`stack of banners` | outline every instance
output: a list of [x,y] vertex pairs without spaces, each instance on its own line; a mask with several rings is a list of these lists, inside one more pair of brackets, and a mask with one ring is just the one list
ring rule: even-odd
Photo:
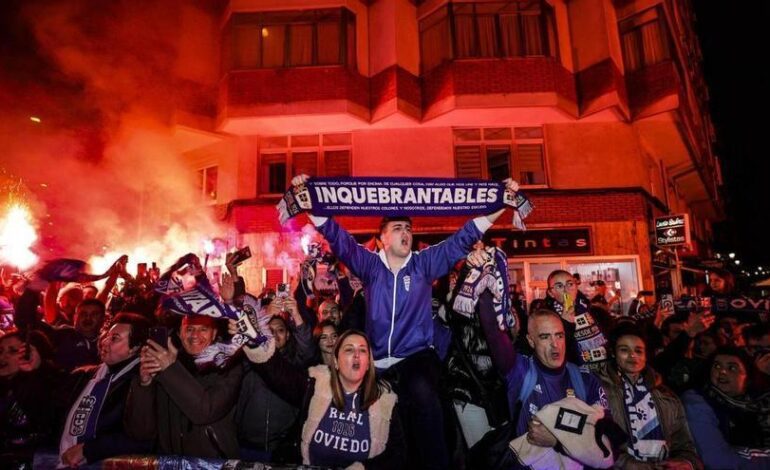
[[683,313],[708,309],[718,316],[732,316],[742,322],[766,322],[770,321],[770,299],[766,298],[753,298],[737,295],[735,296],[713,296],[708,298],[710,306],[704,308],[704,303],[702,298],[683,296],[674,302],[674,308],[677,313]]
[[248,295],[244,296],[242,308],[238,309],[219,301],[218,297],[205,286],[199,285],[189,290],[166,298],[162,302],[162,307],[177,314],[188,315],[206,315],[217,319],[222,318],[236,320],[238,333],[232,337],[229,344],[215,343],[206,348],[195,360],[196,364],[200,367],[213,364],[218,367],[224,366],[232,356],[244,345],[255,347],[265,343],[270,337],[267,324],[269,320],[268,316],[259,314],[262,308],[258,299]]
[[434,178],[416,178],[353,177],[347,178],[311,178],[304,185],[292,186],[284,195],[277,207],[282,225],[301,212],[310,212],[317,216],[351,215],[358,216],[376,215],[381,216],[433,216],[487,214],[492,213],[508,205],[515,208],[513,225],[524,231],[523,221],[531,212],[534,206],[523,193],[506,191],[505,183],[481,180]]

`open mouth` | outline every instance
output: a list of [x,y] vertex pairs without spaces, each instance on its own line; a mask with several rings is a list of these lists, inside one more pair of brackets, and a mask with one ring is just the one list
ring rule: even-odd
[[354,370],[360,370],[361,366],[359,362],[354,362],[351,367]]

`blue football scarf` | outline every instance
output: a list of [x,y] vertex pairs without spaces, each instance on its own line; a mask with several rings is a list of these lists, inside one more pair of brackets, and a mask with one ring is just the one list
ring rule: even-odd
[[456,312],[468,317],[472,316],[481,293],[488,289],[493,295],[493,305],[496,315],[498,326],[501,330],[515,327],[515,318],[511,312],[509,292],[507,261],[506,254],[500,249],[493,247],[486,247],[486,261],[481,267],[472,267],[460,288],[453,304],[453,308]]
[[633,384],[628,377],[620,373],[624,389],[624,397],[631,433],[627,450],[629,454],[637,460],[648,462],[657,462],[665,460],[668,455],[668,449],[651,393],[647,388],[641,376]]
[[269,320],[268,315],[260,315],[261,307],[258,299],[245,295],[242,307],[239,309],[221,302],[215,294],[204,283],[184,292],[166,297],[162,302],[162,307],[177,314],[188,315],[205,315],[215,318],[223,318],[236,320],[238,332],[231,339],[229,344],[223,343],[215,343],[206,348],[195,360],[197,367],[205,367],[213,364],[218,367],[224,367],[240,347],[246,344],[253,348],[260,345],[269,339],[267,324]]
[[504,183],[491,181],[464,179],[432,178],[408,178],[359,177],[355,178],[311,178],[303,185],[293,186],[287,190],[277,207],[282,225],[299,213],[311,211],[316,216],[352,215],[361,216],[373,215],[384,216],[428,216],[486,214],[494,212],[508,205],[515,209],[513,225],[524,231],[523,220],[530,214],[534,206],[522,192],[513,193],[506,191]]

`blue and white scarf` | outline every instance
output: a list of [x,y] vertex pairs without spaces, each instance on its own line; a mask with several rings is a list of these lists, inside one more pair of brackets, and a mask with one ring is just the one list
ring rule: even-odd
[[167,297],[162,301],[163,308],[182,315],[204,315],[216,318],[224,318],[236,320],[238,331],[231,339],[229,344],[223,343],[215,343],[209,346],[195,358],[196,365],[201,368],[213,364],[217,367],[224,367],[232,356],[245,344],[255,347],[267,341],[269,328],[267,328],[268,316],[260,313],[262,307],[258,299],[249,295],[243,295],[243,304],[239,310],[234,307],[220,301],[218,297],[202,283],[187,291]]
[[504,183],[484,180],[437,178],[420,178],[348,177],[344,178],[310,178],[306,184],[289,188],[277,206],[282,225],[297,214],[311,210],[314,216],[332,216],[340,214],[363,216],[369,215],[388,216],[427,216],[485,214],[492,213],[508,205],[515,209],[513,225],[524,231],[523,220],[532,212],[533,204],[522,192],[512,193],[506,190]]
[[471,317],[474,313],[480,294],[488,289],[493,295],[493,305],[500,330],[515,327],[515,317],[511,312],[508,278],[507,259],[505,252],[495,247],[485,247],[486,261],[481,267],[472,267],[468,273],[454,300],[453,307],[454,311],[467,317]]
[[[97,369],[93,377],[86,385],[73,405],[68,415],[60,442],[59,453],[60,457],[67,450],[76,445],[95,438],[98,421],[105,399],[110,389],[110,385],[138,366],[140,359],[136,357],[117,372],[111,373],[107,364],[102,363]],[[59,462],[58,468],[64,468],[63,463]]]
[[640,461],[649,462],[657,462],[665,460],[668,456],[668,449],[651,392],[647,389],[641,374],[634,384],[625,374],[621,374],[624,391],[624,397],[631,434],[627,451],[629,455]]

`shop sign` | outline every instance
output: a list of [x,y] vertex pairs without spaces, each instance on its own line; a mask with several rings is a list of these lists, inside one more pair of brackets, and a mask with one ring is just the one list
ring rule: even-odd
[[689,231],[689,220],[687,214],[678,214],[655,218],[655,244],[658,246],[676,246],[689,244],[690,240]]
[[592,255],[591,233],[590,228],[575,228],[560,230],[533,230],[521,231],[499,230],[489,230],[484,237],[486,243],[499,247],[510,257],[565,255]]

